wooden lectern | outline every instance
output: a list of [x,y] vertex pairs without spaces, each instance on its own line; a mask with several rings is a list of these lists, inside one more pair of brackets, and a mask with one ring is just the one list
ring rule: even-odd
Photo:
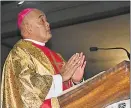
[[130,68],[130,62],[128,61],[124,61],[114,67],[109,69],[109,70],[102,72],[101,73],[78,85],[74,86],[66,91],[58,97],[59,105],[60,103],[60,108],[104,108],[110,104],[126,99],[129,99],[130,89]]

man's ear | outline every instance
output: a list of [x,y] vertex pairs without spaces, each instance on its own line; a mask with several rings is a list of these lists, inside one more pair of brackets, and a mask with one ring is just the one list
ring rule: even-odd
[[27,22],[26,24],[25,22],[25,28],[28,34],[31,34],[32,32],[32,25]]

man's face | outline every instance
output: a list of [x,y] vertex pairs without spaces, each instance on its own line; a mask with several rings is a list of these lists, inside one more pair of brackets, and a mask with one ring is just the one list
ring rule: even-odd
[[34,9],[30,14],[29,12],[29,16],[28,16],[30,20],[29,20],[31,24],[29,25],[31,25],[30,29],[31,27],[31,32],[32,36],[34,36],[36,40],[40,41],[41,42],[46,42],[52,37],[50,29],[50,26],[48,22],[44,13],[36,9]]

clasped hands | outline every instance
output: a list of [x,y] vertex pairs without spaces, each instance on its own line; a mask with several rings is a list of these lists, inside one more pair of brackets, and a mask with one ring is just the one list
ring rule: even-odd
[[67,81],[71,79],[74,83],[80,82],[82,80],[84,72],[85,66],[86,66],[85,55],[82,54],[84,53],[77,53],[75,54],[74,54],[62,68],[61,70],[61,74],[63,82]]

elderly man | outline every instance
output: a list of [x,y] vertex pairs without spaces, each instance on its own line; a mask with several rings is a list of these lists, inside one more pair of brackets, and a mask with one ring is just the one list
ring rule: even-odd
[[5,108],[59,108],[59,104],[57,98],[57,96],[61,94],[63,90],[65,90],[69,88],[74,84],[72,83],[79,83],[82,79],[84,71],[84,69],[86,65],[85,57],[82,53],[78,53],[74,54],[66,63],[63,59],[58,53],[56,53],[45,46],[46,42],[51,38],[51,34],[49,24],[44,13],[37,9],[31,8],[27,8],[20,12],[18,16],[18,26],[21,32],[23,39],[22,39],[16,43],[13,48],[10,52],[5,62],[3,70],[2,82],[1,91],[2,92],[1,97],[1,105]]

